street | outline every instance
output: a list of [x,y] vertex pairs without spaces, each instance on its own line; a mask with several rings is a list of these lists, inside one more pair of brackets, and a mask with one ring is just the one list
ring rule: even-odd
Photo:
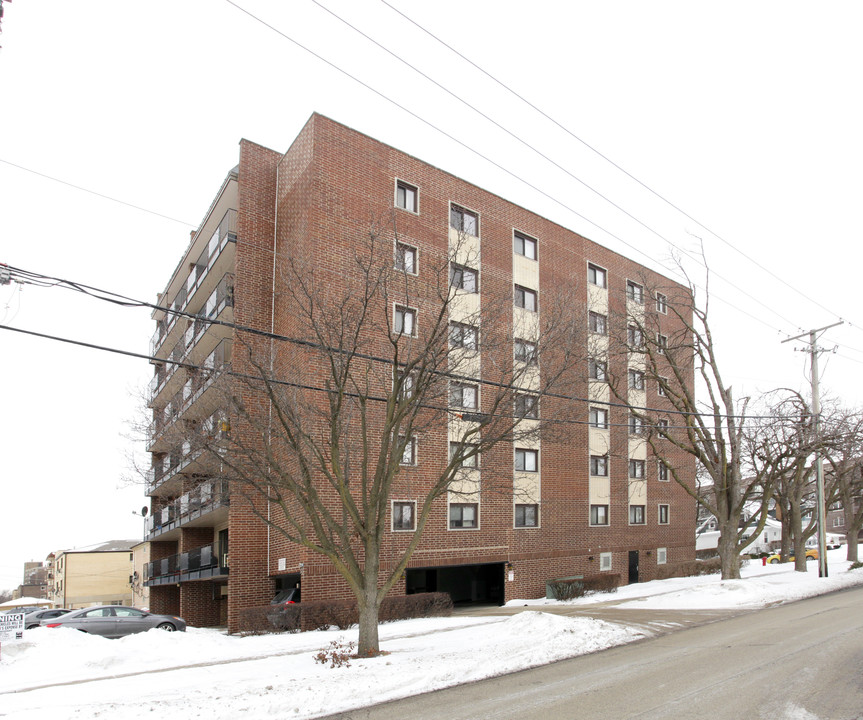
[[408,717],[465,719],[511,718],[546,720],[606,718],[616,720],[625,718],[707,720],[857,720],[863,717],[863,588],[847,590],[681,630],[609,650],[484,681],[331,716],[332,720],[385,720]]

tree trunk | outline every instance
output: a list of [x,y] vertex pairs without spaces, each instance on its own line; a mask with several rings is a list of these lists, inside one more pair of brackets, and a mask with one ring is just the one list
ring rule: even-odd
[[372,657],[380,654],[379,643],[378,623],[379,617],[379,607],[376,600],[377,588],[372,586],[370,593],[367,589],[365,600],[359,605],[359,626],[358,649],[357,653],[359,657]]
[[846,559],[851,563],[858,562],[858,545],[857,532],[848,535]]
[[723,580],[740,579],[740,557],[737,543],[736,532],[736,528],[722,528],[717,549],[719,553],[721,565],[721,576]]
[[802,528],[802,515],[799,502],[795,502],[792,506],[791,511],[791,516],[793,524],[793,549],[795,560],[795,571],[800,572],[807,572],[805,538]]
[[378,599],[378,580],[380,565],[380,560],[379,556],[380,548],[376,538],[370,536],[365,543],[365,564],[363,568],[364,585],[362,595],[358,597],[359,609],[358,657],[372,657],[380,654],[378,626],[380,603]]

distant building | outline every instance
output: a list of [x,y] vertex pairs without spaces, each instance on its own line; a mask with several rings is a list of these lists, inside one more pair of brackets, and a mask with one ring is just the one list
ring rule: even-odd
[[49,582],[49,568],[41,562],[31,562],[24,562],[23,579],[23,583],[13,590],[13,600],[24,597],[35,598],[48,598]]
[[53,582],[50,598],[54,605],[71,608],[81,608],[93,605],[110,604],[133,605],[133,600],[134,546],[139,542],[134,540],[115,540],[92,546],[56,552],[53,565]]
[[150,559],[150,543],[143,540],[132,547],[133,559],[133,568],[131,584],[132,592],[132,605],[140,608],[144,608],[149,606],[150,589],[144,584],[144,576],[145,568]]

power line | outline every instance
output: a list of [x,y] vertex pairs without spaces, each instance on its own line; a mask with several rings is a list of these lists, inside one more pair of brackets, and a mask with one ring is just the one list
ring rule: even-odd
[[379,0],[386,6],[476,69],[502,88],[539,114],[575,140],[673,209],[702,228],[760,269],[813,304],[838,318],[841,316],[801,291],[798,287],[788,282],[738,248],[733,244],[656,191],[541,109],[433,33],[385,0]]
[[0,157],[0,162],[44,178],[116,203],[130,207],[140,211],[190,227],[197,227],[195,224],[189,223],[163,214],[128,202],[81,186],[37,171],[9,161]]
[[[588,223],[599,231],[616,240],[649,261],[656,263],[671,274],[688,281],[679,270],[660,261],[618,235],[594,222],[563,201],[553,196],[479,151],[475,148],[429,121],[337,65],[309,48],[232,0],[224,0],[259,23],[327,65],[412,117],[519,182]],[[744,315],[774,330],[782,331],[764,320],[722,298],[715,297]]]
[[[706,263],[695,254],[681,247],[634,215],[620,205],[520,136],[503,125],[468,101],[464,97],[441,84],[397,54],[365,33],[354,25],[316,0],[310,1],[376,46],[446,93],[455,100],[471,110],[516,141],[565,174],[601,199],[673,248],[706,268]],[[789,325],[794,323],[759,299],[727,278],[714,272],[714,274],[740,293],[750,298]]]
[[[32,276],[42,277],[46,282],[45,287],[66,287],[98,299],[108,301],[122,306],[147,308],[206,323],[260,336],[269,339],[288,342],[296,345],[326,352],[347,352],[327,347],[319,343],[292,337],[216,319],[204,318],[198,315],[133,299],[108,291],[69,281],[65,281],[10,267],[13,277],[19,272]],[[543,393],[544,397],[659,414],[698,417],[704,416],[728,418],[771,419],[779,416],[743,415],[690,412],[664,408],[653,408],[646,406],[635,406],[628,403],[614,403],[558,393]],[[147,360],[151,362],[169,364],[192,369],[208,369],[203,366],[172,359],[132,352],[12,327],[0,324],[0,328],[38,337]],[[452,373],[438,372],[443,376],[462,381],[466,380],[484,385],[517,390],[515,386]],[[351,353],[357,358],[392,365],[391,359],[364,353]],[[280,381],[271,381],[277,384],[284,384],[303,389],[328,391],[324,389]]]

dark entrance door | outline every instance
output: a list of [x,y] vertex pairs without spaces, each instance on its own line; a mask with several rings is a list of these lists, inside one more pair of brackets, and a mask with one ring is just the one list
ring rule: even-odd
[[504,563],[492,563],[491,564],[421,568],[409,568],[406,573],[406,594],[429,592],[447,592],[456,604],[495,604],[502,605],[504,601]]
[[631,550],[628,555],[629,560],[628,567],[628,584],[639,583],[639,550]]

